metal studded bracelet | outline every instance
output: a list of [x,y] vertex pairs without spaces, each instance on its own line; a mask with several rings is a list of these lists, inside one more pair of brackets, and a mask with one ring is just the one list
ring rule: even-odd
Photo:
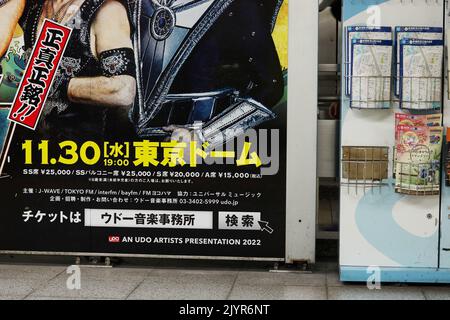
[[99,54],[100,66],[101,67],[103,76],[109,77],[121,75],[129,75],[135,77],[136,71],[136,67],[134,59],[134,51],[130,48],[125,47],[121,48],[113,49],[104,51]]

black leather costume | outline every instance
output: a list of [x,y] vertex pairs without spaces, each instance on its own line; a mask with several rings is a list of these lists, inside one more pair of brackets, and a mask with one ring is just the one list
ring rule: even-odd
[[[142,68],[138,70],[138,94],[133,116],[137,131],[142,137],[164,135],[163,126],[174,124],[196,129],[196,123],[200,123],[203,129],[198,131],[202,137],[213,145],[218,145],[250,128],[276,116],[268,108],[273,107],[282,97],[284,85],[281,67],[274,43],[271,35],[282,0],[137,0],[129,3],[135,25],[135,48],[139,48],[139,59],[142,63]],[[214,133],[228,129],[236,133],[219,139]]]
[[[133,134],[134,129],[130,121],[126,117],[119,117],[115,109],[99,106],[77,104],[69,102],[66,96],[67,84],[72,77],[95,77],[105,75],[105,71],[102,67],[101,60],[97,60],[92,53],[90,37],[90,28],[97,12],[105,0],[84,0],[76,16],[65,25],[72,28],[72,33],[45,106],[40,122],[40,133],[51,136],[60,140],[86,140],[121,137]],[[32,50],[38,34],[37,26],[44,6],[44,0],[28,1],[23,14],[19,22],[24,31],[25,50]],[[133,56],[130,62],[135,73]],[[115,53],[109,51],[109,56]]]
[[[215,146],[275,116],[270,110],[282,97],[284,85],[281,67],[271,35],[282,0],[121,0],[128,10],[133,33],[133,42],[135,51],[136,75],[138,85],[135,105],[131,111],[129,120],[115,116],[115,110],[102,107],[69,103],[64,97],[63,88],[70,77],[93,77],[103,75],[101,64],[92,54],[90,46],[90,26],[98,10],[105,0],[86,0],[73,20],[67,24],[73,32],[57,75],[41,121],[53,138],[66,139],[118,139],[132,137],[137,133],[141,137],[150,138],[166,136],[165,126],[174,124],[197,130],[199,123],[202,127],[198,134]],[[20,22],[24,29],[26,49],[32,48],[36,37],[38,20],[45,0],[27,1],[25,12]],[[230,136],[219,138],[215,134],[226,129],[234,131]]]

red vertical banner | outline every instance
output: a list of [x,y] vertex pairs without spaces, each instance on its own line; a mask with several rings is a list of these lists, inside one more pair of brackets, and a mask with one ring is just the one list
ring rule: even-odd
[[38,38],[30,58],[22,81],[15,98],[8,117],[9,120],[34,130],[36,127],[43,109],[55,75],[67,44],[72,30],[69,28],[56,23],[50,20],[46,19],[42,27]]

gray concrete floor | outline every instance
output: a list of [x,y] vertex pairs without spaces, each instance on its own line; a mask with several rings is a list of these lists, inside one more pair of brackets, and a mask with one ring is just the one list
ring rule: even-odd
[[187,265],[183,262],[157,263],[151,266],[139,264],[111,268],[99,267],[81,267],[81,290],[68,290],[66,283],[69,276],[66,272],[69,263],[50,264],[46,263],[25,264],[17,261],[0,261],[0,299],[197,299],[201,300],[218,299],[240,299],[263,300],[293,299],[297,300],[308,299],[332,300],[353,299],[450,299],[450,286],[442,285],[383,285],[381,290],[368,290],[364,284],[343,284],[338,279],[337,265],[333,262],[324,262],[316,264],[312,273],[279,273],[270,272],[267,266],[242,265],[237,267],[232,263],[225,265],[205,262],[198,264]]

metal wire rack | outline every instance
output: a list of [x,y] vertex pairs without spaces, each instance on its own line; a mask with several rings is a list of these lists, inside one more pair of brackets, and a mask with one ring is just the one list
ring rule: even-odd
[[400,87],[400,96],[399,100],[401,109],[412,110],[440,110],[442,105],[442,77],[409,77],[401,76],[396,79],[398,84]]
[[396,176],[395,189],[398,193],[421,196],[432,195],[438,195],[440,192],[440,160],[434,160],[424,163],[418,163],[400,162],[396,161]]
[[388,179],[389,147],[344,146],[342,148],[342,156],[341,160],[342,174],[341,185],[347,188],[348,194],[353,188],[357,195],[360,189],[364,194],[369,189],[372,191],[377,188],[381,192],[382,187],[388,185],[387,180]]
[[391,76],[348,76],[350,83],[351,92],[350,93],[350,108],[357,109],[387,109],[391,107]]

